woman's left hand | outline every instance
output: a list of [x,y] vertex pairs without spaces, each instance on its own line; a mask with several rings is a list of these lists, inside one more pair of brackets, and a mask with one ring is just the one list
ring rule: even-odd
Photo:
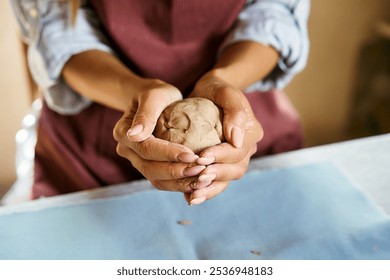
[[230,181],[241,178],[246,172],[250,158],[256,151],[257,143],[262,139],[263,133],[262,127],[254,115],[251,106],[242,91],[220,78],[217,71],[210,71],[198,81],[190,97],[204,97],[214,102],[223,112],[223,130],[226,141],[216,146],[208,148],[201,152],[197,163],[208,166],[199,176],[198,181],[209,186],[197,189],[190,193],[185,194],[185,199],[191,204],[199,204],[206,200],[211,199],[226,189]]

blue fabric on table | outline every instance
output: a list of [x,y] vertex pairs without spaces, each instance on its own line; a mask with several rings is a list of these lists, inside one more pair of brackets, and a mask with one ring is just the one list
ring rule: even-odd
[[[200,205],[189,207],[180,193],[156,191],[145,191],[130,195],[92,201],[84,204],[49,208],[38,211],[0,215],[0,259],[390,259],[390,219],[341,172],[329,162],[290,168],[248,172],[242,179],[232,182],[226,191],[217,197]],[[186,220],[187,224],[177,223]]]

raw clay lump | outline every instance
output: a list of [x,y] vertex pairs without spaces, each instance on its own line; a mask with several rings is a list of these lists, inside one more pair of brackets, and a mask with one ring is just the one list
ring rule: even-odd
[[154,134],[156,137],[187,146],[196,153],[198,153],[207,148],[221,143],[224,139],[222,128],[222,111],[211,101],[205,98],[193,97],[195,98],[187,98],[173,103],[164,110],[157,122]]

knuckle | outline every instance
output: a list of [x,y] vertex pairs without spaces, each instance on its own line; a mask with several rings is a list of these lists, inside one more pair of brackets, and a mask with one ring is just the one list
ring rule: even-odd
[[254,156],[252,155],[256,154],[257,150],[257,145],[256,145],[252,146],[252,147],[250,151],[250,156]]
[[264,130],[262,128],[261,124],[257,121],[255,121],[255,130],[257,131],[256,136],[257,134],[256,142],[259,142],[264,136]]
[[191,185],[194,183],[194,179],[192,178],[183,178],[185,179],[176,180],[177,184],[179,187],[179,191],[184,193],[188,193],[192,191]]
[[147,162],[141,161],[141,163],[137,164],[139,166],[134,166],[134,162],[133,165],[145,178],[146,178],[150,181],[152,177],[150,176],[151,172],[150,174],[150,169],[149,164],[145,163]]
[[113,138],[117,141],[119,141],[119,136],[120,138],[119,133],[117,126],[116,124],[113,130]]
[[160,92],[159,88],[153,88],[149,90],[142,95],[144,101],[151,100],[149,99],[154,99],[156,95],[158,95]]
[[216,90],[216,94],[220,96],[221,98],[226,99],[234,97],[236,97],[240,91],[233,87],[229,86],[225,86],[221,87],[218,87]]
[[135,168],[141,172],[142,173],[140,169],[137,166],[139,162],[139,160],[137,156],[133,153],[131,149],[124,145],[119,143],[116,147],[116,153],[120,156],[128,160],[133,166]]
[[149,113],[144,111],[144,110],[141,111],[137,112],[137,113],[134,117],[134,118],[133,122],[138,124],[139,123],[145,124],[144,123],[149,121]]
[[123,126],[119,121],[115,126],[113,130],[113,136],[115,140],[119,142],[126,134],[126,132]]
[[173,143],[167,141],[163,141],[161,147],[161,153],[164,157],[165,158],[172,162],[178,161],[177,160],[177,146]]
[[160,190],[164,190],[164,187],[161,181],[159,180],[150,180],[150,182],[156,189]]
[[152,156],[152,146],[150,142],[148,141],[143,141],[134,143],[135,144],[135,148],[138,152],[138,154],[142,156],[142,158],[150,160]]
[[243,123],[246,122],[246,121],[248,117],[248,113],[244,110],[241,109],[237,112],[236,117],[238,120],[239,121]]
[[242,165],[241,163],[237,169],[237,178],[240,178],[244,176],[246,172],[247,168],[248,165],[246,163],[242,163]]
[[179,165],[177,164],[175,164],[171,162],[170,164],[169,162],[169,173],[173,179],[180,179],[182,177],[182,173],[180,169],[179,170]]
[[116,149],[116,153],[121,156],[123,156],[124,155],[122,145],[121,144],[117,144]]

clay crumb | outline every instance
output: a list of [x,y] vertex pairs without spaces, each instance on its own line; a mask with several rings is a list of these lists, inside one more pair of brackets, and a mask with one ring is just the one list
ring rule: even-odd
[[179,224],[182,225],[189,225],[193,223],[189,220],[180,220],[176,222]]
[[250,252],[255,255],[259,255],[257,256],[261,255],[261,252],[256,250],[251,250]]

